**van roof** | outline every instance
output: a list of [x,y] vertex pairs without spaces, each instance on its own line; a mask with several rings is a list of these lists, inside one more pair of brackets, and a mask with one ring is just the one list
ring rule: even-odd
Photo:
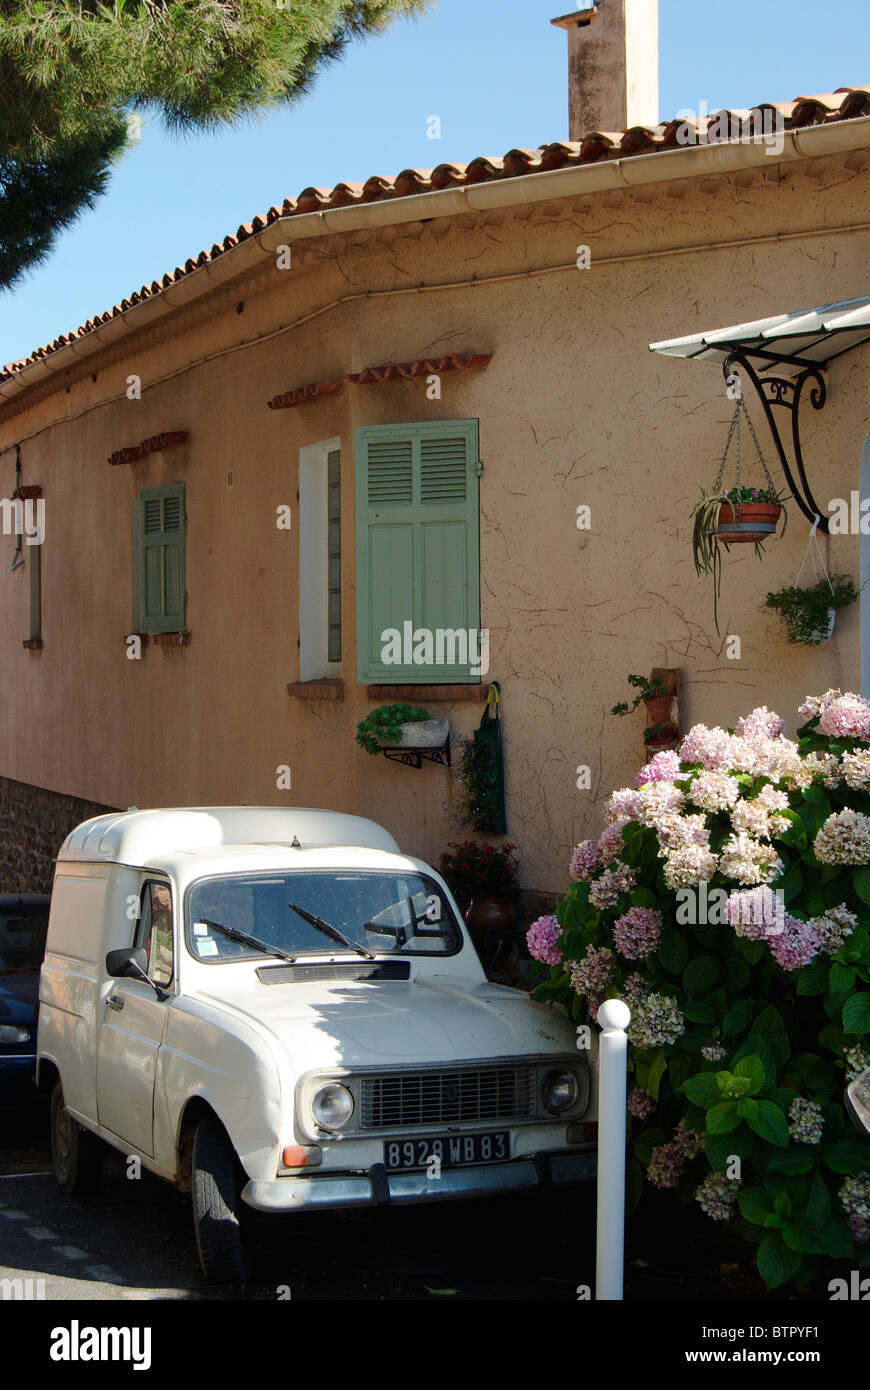
[[90,861],[118,863],[138,867],[177,851],[205,851],[231,845],[277,845],[307,847],[352,846],[398,853],[400,848],[390,833],[372,820],[348,814],[311,808],[262,806],[161,808],[112,813],[84,821],[70,833],[59,852],[58,861]]

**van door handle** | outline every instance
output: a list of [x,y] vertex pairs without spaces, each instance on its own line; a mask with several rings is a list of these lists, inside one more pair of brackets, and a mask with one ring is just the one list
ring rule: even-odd
[[125,1002],[124,998],[113,994],[107,998],[107,1007],[112,1010],[119,1011],[124,1008]]

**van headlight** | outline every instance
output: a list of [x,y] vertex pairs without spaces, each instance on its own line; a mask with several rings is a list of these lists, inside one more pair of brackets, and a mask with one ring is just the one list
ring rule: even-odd
[[320,1128],[332,1131],[341,1130],[351,1119],[354,1109],[353,1096],[348,1088],[337,1082],[330,1082],[320,1088],[315,1094],[311,1103],[312,1112],[315,1122]]
[[552,1070],[543,1077],[541,1085],[541,1097],[545,1107],[552,1113],[558,1115],[570,1109],[578,1099],[580,1090],[578,1080],[574,1073],[566,1070]]

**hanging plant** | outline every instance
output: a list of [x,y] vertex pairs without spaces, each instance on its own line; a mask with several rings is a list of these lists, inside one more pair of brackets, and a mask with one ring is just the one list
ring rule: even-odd
[[810,587],[785,586],[776,591],[769,592],[763,606],[779,614],[785,622],[787,641],[794,644],[818,645],[830,636],[833,628],[832,613],[856,601],[859,595],[851,579],[842,575],[821,578]]
[[[753,543],[757,557],[762,558],[764,541],[775,534],[779,518],[783,518],[782,535],[788,522],[783,493],[777,492],[766,465],[756,433],[742,396],[737,401],[721,463],[711,493],[701,487],[701,497],[693,509],[693,558],[697,574],[712,577],[714,598],[714,622],[718,633],[718,603],[721,591],[722,544],[727,548],[736,543]],[[767,484],[759,488],[744,486],[742,478],[742,423],[745,417]],[[721,486],[731,443],[736,438],[736,485],[727,491]]]

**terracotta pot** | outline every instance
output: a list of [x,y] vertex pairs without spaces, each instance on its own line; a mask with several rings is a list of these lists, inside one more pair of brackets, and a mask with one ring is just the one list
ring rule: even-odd
[[729,501],[721,504],[717,529],[714,534],[716,539],[726,544],[743,543],[762,541],[775,532],[782,509],[780,505],[775,503],[740,503],[738,519],[737,505]]
[[669,721],[673,695],[665,695],[643,700],[648,714],[650,724],[665,723]]
[[516,909],[512,899],[506,895],[490,895],[479,897],[472,902],[465,914],[465,920],[478,951],[482,954],[485,938],[491,934],[505,935],[516,926],[517,918]]

